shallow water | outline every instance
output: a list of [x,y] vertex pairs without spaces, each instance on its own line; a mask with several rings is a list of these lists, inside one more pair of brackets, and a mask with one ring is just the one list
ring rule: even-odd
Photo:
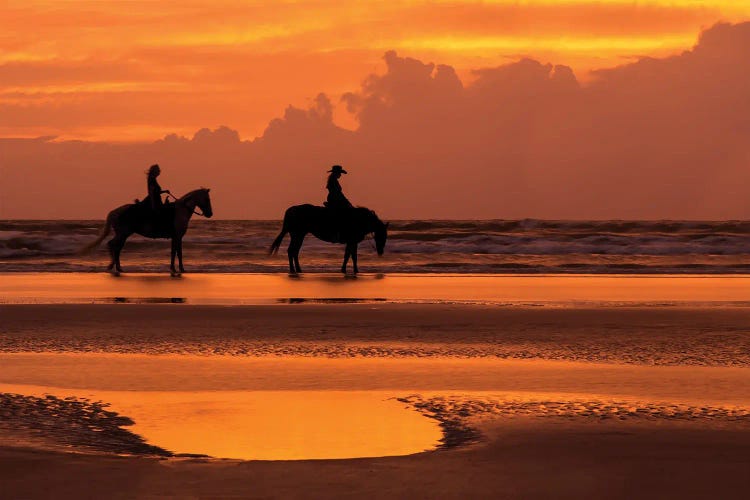
[[750,276],[653,275],[645,276],[621,275],[538,275],[526,276],[481,274],[475,275],[421,274],[363,274],[356,277],[337,274],[312,274],[292,277],[282,274],[190,274],[177,278],[153,274],[126,274],[116,277],[100,273],[0,273],[0,303],[115,303],[236,304],[270,304],[371,302],[434,303],[463,303],[505,305],[540,305],[579,306],[583,304],[664,305],[687,303],[721,303],[739,305],[750,305]]
[[426,418],[393,398],[391,393],[383,391],[108,391],[0,384],[0,392],[39,396],[49,394],[59,397],[75,397],[110,403],[109,409],[136,421],[128,430],[143,437],[148,443],[178,454],[197,454],[220,458],[263,460],[325,459],[407,455],[433,449],[439,445],[442,433],[436,421]]

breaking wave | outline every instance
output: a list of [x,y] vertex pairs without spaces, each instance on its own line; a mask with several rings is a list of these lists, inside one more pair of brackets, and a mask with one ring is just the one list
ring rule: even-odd
[[[742,273],[750,271],[750,221],[554,221],[527,219],[523,220],[460,221],[395,221],[391,222],[386,257],[377,261],[369,259],[371,241],[362,243],[363,263],[384,272],[564,272],[587,273],[612,272],[640,273],[663,272]],[[95,238],[101,228],[102,221],[0,221],[0,271],[64,271],[99,270],[106,259],[105,246],[90,257],[81,257],[75,252]],[[283,252],[276,258],[267,258],[267,249],[280,228],[279,221],[198,221],[193,223],[185,239],[185,255],[192,271],[269,272],[285,270],[286,264]],[[167,242],[134,237],[128,241],[122,259],[141,270],[160,270],[169,252]],[[309,236],[303,249],[303,258],[309,270],[328,270],[340,262],[342,247],[321,242]]]

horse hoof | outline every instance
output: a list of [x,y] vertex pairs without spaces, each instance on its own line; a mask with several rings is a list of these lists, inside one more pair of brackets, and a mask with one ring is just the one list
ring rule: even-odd
[[120,276],[120,272],[116,270],[108,270],[109,274],[114,277],[118,277]]
[[171,271],[170,274],[171,277],[181,277],[181,273],[176,271]]

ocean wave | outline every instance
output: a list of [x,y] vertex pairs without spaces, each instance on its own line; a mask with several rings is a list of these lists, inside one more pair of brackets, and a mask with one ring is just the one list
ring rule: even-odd
[[[537,270],[544,272],[599,272],[603,270],[629,272],[681,272],[689,270],[734,273],[748,270],[744,263],[750,254],[750,221],[551,221],[528,219],[522,220],[460,221],[392,221],[385,258],[377,264],[390,272],[432,271],[449,270],[459,272],[521,272]],[[46,269],[77,270],[106,259],[106,244],[87,259],[77,255],[78,250],[95,239],[102,226],[102,221],[0,221],[0,271]],[[284,268],[286,257],[283,251],[274,263],[266,261],[269,246],[281,227],[281,221],[213,221],[196,220],[185,238],[185,256],[196,270],[263,271]],[[122,259],[148,269],[158,268],[169,254],[169,242],[135,236],[128,240]],[[303,248],[302,259],[310,269],[329,269],[333,265],[340,265],[342,246],[324,243],[308,235]],[[363,258],[374,253],[374,245],[370,237],[360,247]]]

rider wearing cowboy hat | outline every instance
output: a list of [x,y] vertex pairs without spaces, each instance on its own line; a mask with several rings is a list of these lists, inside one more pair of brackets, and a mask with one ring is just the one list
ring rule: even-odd
[[343,194],[342,188],[338,180],[342,174],[347,174],[347,172],[341,165],[335,165],[328,171],[330,174],[327,181],[326,187],[328,191],[326,206],[333,209],[344,209],[354,207],[351,203]]

